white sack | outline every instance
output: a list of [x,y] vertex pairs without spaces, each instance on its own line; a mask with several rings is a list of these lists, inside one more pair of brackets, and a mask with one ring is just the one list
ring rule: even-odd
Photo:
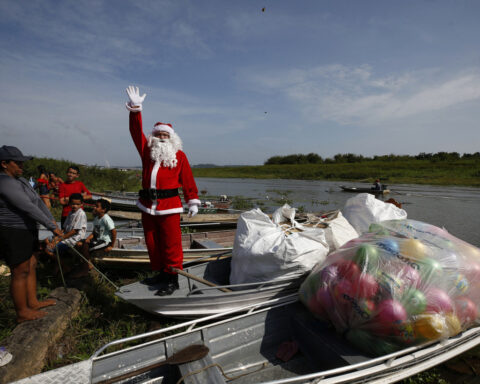
[[[258,208],[242,213],[238,220],[235,240],[232,255],[230,279],[230,284],[237,284],[285,279],[299,276],[311,270],[315,264],[324,262],[329,249],[325,239],[324,229],[303,227],[293,219],[292,210],[287,204],[274,213],[274,222]],[[302,229],[302,232],[296,232],[287,235],[277,221],[281,219],[285,220],[285,216],[289,218],[292,226]]]
[[370,224],[380,222],[386,220],[402,220],[407,218],[407,213],[404,209],[399,208],[392,204],[376,199],[374,195],[367,193],[362,193],[348,199],[342,211],[344,216],[360,235],[361,234],[368,231]]
[[360,236],[355,229],[342,214],[339,210],[337,216],[333,219],[325,222],[329,225],[325,230],[325,235],[327,243],[331,252],[336,250],[349,241]]

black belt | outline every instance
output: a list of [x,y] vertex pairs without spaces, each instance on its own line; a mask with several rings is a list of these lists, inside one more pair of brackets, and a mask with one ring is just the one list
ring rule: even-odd
[[178,190],[178,188],[172,189],[156,189],[152,188],[150,189],[145,189],[139,190],[139,197],[143,199],[148,199],[152,200],[163,199],[172,197],[177,196],[179,195]]

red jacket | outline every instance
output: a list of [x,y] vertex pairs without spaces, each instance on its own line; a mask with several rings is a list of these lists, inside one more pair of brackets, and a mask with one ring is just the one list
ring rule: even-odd
[[[142,189],[148,189],[152,188],[161,189],[165,189],[182,188],[185,201],[189,205],[195,204],[200,205],[200,201],[198,198],[198,192],[188,160],[183,151],[177,151],[176,156],[178,161],[177,165],[173,168],[162,166],[157,162],[153,161],[150,156],[150,150],[142,128],[142,120],[140,112],[130,112],[129,126],[131,135],[142,161]],[[138,199],[137,206],[143,211],[152,215],[163,215],[183,212],[183,207],[179,196],[170,197],[154,201],[147,199]]]

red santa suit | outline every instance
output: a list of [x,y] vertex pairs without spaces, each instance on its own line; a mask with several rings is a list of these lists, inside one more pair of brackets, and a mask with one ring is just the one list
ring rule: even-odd
[[[182,269],[183,257],[180,224],[180,213],[184,212],[180,197],[176,196],[155,199],[141,198],[136,202],[142,213],[142,222],[152,270],[172,273],[170,267]],[[151,189],[162,190],[172,190],[182,187],[185,202],[189,205],[195,204],[199,206],[198,192],[188,160],[183,151],[179,150],[176,153],[177,164],[173,167],[164,166],[160,161],[152,160],[147,138],[143,132],[141,112],[130,112],[129,125],[131,135],[142,161],[142,189],[147,190]]]

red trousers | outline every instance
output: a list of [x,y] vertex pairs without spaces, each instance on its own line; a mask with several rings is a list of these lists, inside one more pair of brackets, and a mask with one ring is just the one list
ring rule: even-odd
[[144,230],[145,240],[149,255],[151,267],[152,271],[163,271],[168,273],[172,273],[171,266],[182,270],[183,258],[182,242],[180,224],[180,214],[161,215],[155,216],[142,212],[142,222]]

